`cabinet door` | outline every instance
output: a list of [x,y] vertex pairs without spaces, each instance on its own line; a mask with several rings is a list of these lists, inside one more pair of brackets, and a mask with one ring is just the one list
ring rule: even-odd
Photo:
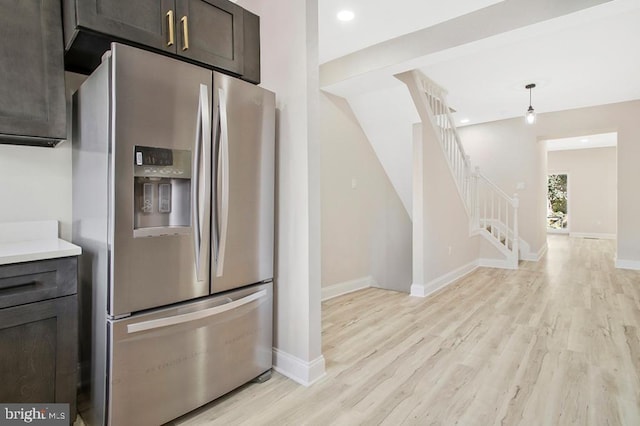
[[7,308],[0,309],[0,378],[0,401],[7,403],[42,403],[53,402],[70,404],[71,418],[75,418],[77,345],[77,295],[59,298]]
[[178,46],[177,53],[187,58],[219,68],[239,75],[243,74],[243,52],[244,48],[243,19],[243,9],[237,5],[226,0],[176,0],[176,18]]
[[244,60],[242,79],[256,84],[260,83],[261,74],[260,49],[260,18],[256,15],[244,9],[243,25],[244,27],[244,43],[243,62]]
[[0,5],[0,136],[23,136],[61,140],[66,138],[66,105],[65,101],[62,32],[60,3],[56,1],[26,0],[1,0]]
[[86,28],[105,34],[109,34],[118,38],[155,48],[175,52],[175,33],[172,41],[170,31],[175,23],[174,0],[88,0],[86,1],[77,1],[77,25]]

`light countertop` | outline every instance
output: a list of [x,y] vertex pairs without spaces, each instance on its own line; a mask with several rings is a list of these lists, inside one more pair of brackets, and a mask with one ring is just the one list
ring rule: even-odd
[[58,222],[54,220],[52,221],[44,221],[5,223],[0,223],[0,265],[80,255],[82,251],[80,247],[58,238]]

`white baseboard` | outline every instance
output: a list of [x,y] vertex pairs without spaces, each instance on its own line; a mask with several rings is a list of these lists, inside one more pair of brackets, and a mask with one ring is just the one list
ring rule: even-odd
[[533,253],[530,250],[526,253],[521,253],[521,254],[520,258],[523,260],[536,262],[540,261],[547,251],[548,247],[546,241],[543,245],[537,252]]
[[372,276],[361,277],[361,278],[331,285],[326,287],[322,287],[321,292],[321,300],[323,301],[342,295],[363,289],[375,286],[376,283]]
[[547,234],[562,234],[566,235],[570,234],[570,231],[567,229],[566,228],[562,229],[553,229],[547,228]]
[[600,233],[577,233],[571,232],[569,235],[570,237],[583,238],[607,239],[615,239],[617,238],[616,234]]
[[619,269],[621,269],[640,270],[640,261],[636,260],[632,260],[616,259],[615,262],[615,267]]
[[527,241],[523,240],[520,236],[519,241],[519,258],[523,260],[531,260],[533,257],[531,253],[530,245],[529,245]]
[[412,283],[410,289],[410,296],[421,297],[426,297],[429,293],[426,292],[426,286],[422,284],[416,283]]
[[542,247],[538,250],[536,259],[534,260],[539,262],[546,253],[548,249],[548,244],[545,240],[545,242]]
[[501,259],[479,258],[478,261],[478,266],[483,267],[495,268],[506,269],[518,269],[511,265],[508,259]]
[[425,297],[441,289],[463,277],[474,271],[478,267],[478,263],[474,261],[460,267],[425,284],[418,283],[414,283],[411,285],[410,296]]
[[309,362],[303,360],[288,353],[282,351],[274,347],[273,350],[273,369],[279,373],[289,378],[306,387],[310,386],[314,383],[322,378],[325,374],[325,360],[322,355]]

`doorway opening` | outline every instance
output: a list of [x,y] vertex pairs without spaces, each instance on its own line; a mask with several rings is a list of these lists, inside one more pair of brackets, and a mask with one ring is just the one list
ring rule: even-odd
[[562,233],[579,238],[598,238],[615,239],[617,232],[617,132],[545,140],[547,152],[547,181],[546,214],[547,232],[552,233]]
[[568,174],[564,173],[554,173],[548,175],[547,180],[548,191],[547,192],[547,231],[553,233],[569,233],[568,196]]

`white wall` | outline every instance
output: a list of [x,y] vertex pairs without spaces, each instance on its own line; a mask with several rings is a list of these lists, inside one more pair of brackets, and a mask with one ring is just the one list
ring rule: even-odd
[[274,326],[274,362],[276,369],[304,384],[312,383],[324,374],[324,361],[321,352],[320,182],[320,153],[318,119],[319,114],[317,0],[284,0],[276,2],[266,2],[259,0],[245,0],[237,2],[261,17],[261,58],[262,86],[276,93],[277,113],[276,240],[275,301]]
[[568,205],[569,229],[572,235],[582,235],[606,237],[614,237],[616,233],[617,215],[617,149],[613,147],[555,151],[548,152],[548,174],[567,173],[569,181]]
[[378,287],[408,292],[411,284],[411,221],[402,203],[350,107],[345,99],[324,93],[321,97],[320,109],[322,237],[322,287],[328,287],[347,282],[372,277]]
[[520,227],[523,238],[531,238],[530,243],[535,250],[544,239],[539,237],[545,233],[544,218],[546,211],[546,195],[546,154],[542,140],[612,132],[618,132],[617,161],[617,260],[640,265],[640,198],[637,187],[640,180],[640,101],[627,102],[554,112],[538,114],[536,124],[532,126],[526,125],[523,118],[518,118],[460,128],[461,137],[473,163],[477,164],[508,193],[514,192],[517,181],[525,181],[527,188],[520,192],[523,200],[520,211]]
[[[476,267],[479,254],[479,237],[469,237],[469,219],[434,129],[431,125],[415,124],[414,129],[414,266],[412,294],[427,294],[448,283],[449,278],[456,278]],[[420,241],[415,240],[421,237]]]
[[402,202],[410,218],[412,214],[412,124],[420,120],[404,84],[397,80],[390,77],[393,81],[391,87],[385,87],[348,97],[348,101],[362,128]]
[[60,225],[59,233],[62,238],[71,240],[71,145],[67,141],[55,148],[48,148],[5,145],[0,145],[0,222],[16,222],[49,219],[57,220]]

